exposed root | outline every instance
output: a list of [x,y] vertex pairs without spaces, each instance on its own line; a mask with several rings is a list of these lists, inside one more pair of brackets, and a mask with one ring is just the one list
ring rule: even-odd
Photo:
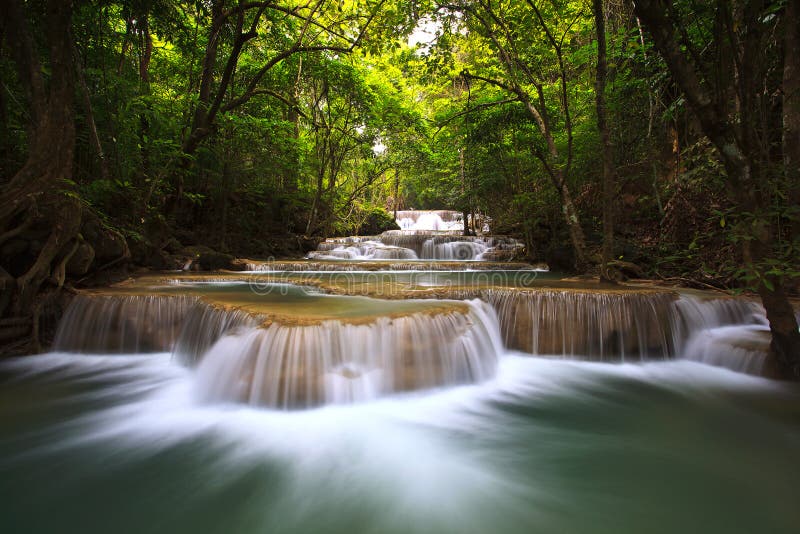
[[62,288],[64,284],[66,276],[66,265],[75,253],[83,240],[79,237],[75,239],[72,247],[69,252],[65,255],[53,271],[51,279],[58,289]]
[[53,218],[54,220],[53,230],[33,265],[25,274],[18,278],[18,299],[16,303],[15,310],[19,315],[30,309],[34,299],[42,284],[50,275],[51,271],[50,267],[52,262],[62,250],[65,244],[76,238],[79,230],[81,218],[80,206],[76,200],[71,198],[63,198]]
[[36,203],[33,197],[29,197],[32,206],[28,208],[28,215],[24,221],[19,226],[0,235],[0,245],[1,245],[10,239],[20,234],[29,228],[37,218],[38,214],[36,207]]

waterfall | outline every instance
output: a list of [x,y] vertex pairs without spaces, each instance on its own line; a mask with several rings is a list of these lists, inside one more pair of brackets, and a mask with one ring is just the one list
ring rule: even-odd
[[760,375],[771,373],[767,359],[771,337],[763,306],[753,301],[727,298],[712,299],[682,296],[676,304],[676,309],[678,316],[676,329],[678,334],[684,341],[681,353],[685,358],[716,366],[725,367],[738,372]]
[[197,305],[192,308],[186,316],[185,320],[175,344],[174,353],[175,358],[185,365],[193,366],[197,364],[204,353],[225,334],[234,329],[244,327],[254,328],[258,325],[260,317],[238,309],[229,309],[208,305]]
[[339,321],[325,321],[317,325],[293,326],[274,324],[259,328],[246,328],[233,331],[220,339],[206,353],[197,370],[196,391],[199,399],[206,402],[239,402],[285,408],[301,408],[327,403],[343,403],[367,400],[391,393],[483,381],[493,376],[498,358],[502,350],[495,313],[482,301],[468,301],[468,312],[455,311],[431,314],[423,312],[397,318],[379,317],[369,324],[350,324]]
[[[443,231],[452,231],[463,233],[464,227],[463,213],[457,211],[449,210],[398,210],[396,214],[396,222],[402,230]],[[479,233],[489,233],[490,218],[475,213],[473,223],[473,215],[468,215],[469,228],[477,228]]]
[[[421,308],[434,301],[382,301],[360,297],[337,297],[299,293],[285,302],[311,302],[315,308],[339,315],[286,315],[280,295],[258,295],[243,283],[214,292],[203,285],[159,289],[181,293],[152,295],[83,295],[75,298],[59,326],[54,347],[58,351],[100,353],[172,352],[177,361],[196,370],[197,398],[205,402],[241,402],[284,408],[301,408],[327,403],[355,402],[399,392],[483,381],[491,377],[503,347],[537,355],[608,361],[684,358],[756,374],[768,373],[769,332],[762,307],[751,300],[683,294],[669,290],[605,290],[542,288],[443,289],[442,295],[466,301],[455,306]],[[272,299],[267,307],[254,305],[264,299]]]
[[[611,291],[560,289],[489,289],[485,290],[457,290],[448,295],[453,298],[480,298],[493,306],[497,313],[502,337],[506,347],[532,354],[611,361],[658,359],[680,357],[728,367],[734,370],[760,370],[766,355],[764,332],[768,331],[763,309],[753,301],[725,297],[713,298],[682,295],[669,290],[657,291]],[[731,347],[748,353],[738,358],[728,355]],[[738,337],[728,338],[735,332]]]
[[[419,270],[432,271],[454,271],[473,270],[488,271],[501,269],[505,271],[524,270],[547,271],[540,265],[537,269],[526,263],[514,262],[504,262],[502,265],[488,261],[467,263],[459,261],[426,262],[423,266],[419,262],[409,261],[385,262],[374,263],[366,262],[355,263],[347,262],[306,261],[269,261],[261,262],[251,261],[246,264],[247,271],[260,272],[342,272],[365,271],[415,271]],[[482,258],[486,259],[486,252]]]
[[454,231],[463,232],[464,226],[463,215],[459,212],[448,210],[437,210],[433,211],[421,210],[402,210],[397,212],[396,221],[402,230],[443,231]]
[[423,245],[423,250],[422,259],[458,260],[481,260],[484,253],[489,247],[485,242],[471,241],[452,241],[439,244],[435,244],[434,239],[429,239]]
[[507,347],[534,354],[589,358],[603,360],[615,360],[665,358],[673,355],[675,346],[670,323],[670,309],[676,297],[672,292],[607,292],[551,289],[526,291],[493,289],[481,291],[480,295],[496,308],[504,341]]
[[320,243],[315,251],[308,254],[308,258],[314,260],[417,260],[468,261],[472,260],[501,261],[511,261],[524,245],[513,238],[496,237],[461,236],[456,232],[452,234],[417,231],[392,230],[385,232],[379,236],[354,236],[346,238],[333,238]]
[[772,371],[769,366],[767,357],[771,338],[769,327],[763,325],[734,325],[719,327],[704,331],[689,339],[684,350],[687,358],[711,365],[728,368],[738,372],[757,375],[769,375]]
[[194,296],[163,296],[159,295],[105,296],[81,295],[73,299],[58,327],[53,346],[54,350],[68,352],[112,353],[162,352],[171,350],[181,330],[184,319],[190,310],[198,304],[198,298]]

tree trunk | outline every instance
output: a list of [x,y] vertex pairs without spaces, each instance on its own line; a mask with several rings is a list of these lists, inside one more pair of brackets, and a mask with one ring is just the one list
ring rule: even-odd
[[393,203],[394,219],[397,220],[397,214],[399,203],[399,171],[395,168],[394,175],[394,201]]
[[72,2],[50,0],[46,5],[45,30],[48,46],[50,79],[48,84],[42,76],[42,66],[27,18],[25,7],[19,0],[4,2],[9,22],[8,40],[19,75],[20,82],[25,90],[30,112],[27,160],[0,194],[0,233],[13,231],[10,226],[31,224],[32,219],[51,228],[51,232],[33,264],[16,281],[16,293],[13,311],[17,316],[33,316],[34,301],[42,284],[51,274],[52,266],[78,233],[81,217],[80,203],[68,192],[72,178],[75,138],[73,101],[74,73],[73,44],[71,34]]
[[[687,103],[698,118],[704,133],[717,148],[726,170],[726,185],[732,200],[740,213],[758,213],[766,208],[759,182],[770,177],[760,175],[756,170],[769,168],[769,161],[759,161],[759,151],[750,149],[741,136],[735,134],[734,126],[719,98],[726,98],[721,91],[712,92],[694,58],[681,48],[681,43],[677,40],[679,21],[672,20],[663,0],[637,0],[634,9],[651,34],[657,49],[664,59],[674,79],[686,97]],[[757,216],[749,225],[742,247],[746,267],[759,279],[757,288],[766,312],[772,336],[771,352],[783,377],[796,380],[800,379],[800,334],[795,316],[783,288],[781,278],[764,272],[764,262],[769,259],[775,233],[763,216]],[[756,130],[750,121],[758,116],[758,111],[750,108],[761,103],[751,83],[756,74],[747,71],[748,80],[742,80],[741,76],[731,80],[729,89],[740,96],[736,113],[740,116],[742,131]],[[797,13],[797,0],[790,0],[783,22],[788,26],[796,25],[796,18],[788,18],[788,14]],[[784,60],[794,64],[797,58],[786,52]],[[745,21],[735,20],[734,25],[742,25]],[[714,65],[720,70],[725,70],[725,65]],[[791,32],[787,30],[787,39],[792,39]],[[756,67],[748,64],[745,71]],[[790,66],[790,79],[794,67]],[[784,109],[784,135],[786,117]]]
[[603,0],[593,0],[593,6],[597,37],[597,68],[595,89],[596,95],[596,108],[598,129],[600,134],[601,142],[603,168],[602,181],[602,208],[603,230],[601,280],[613,282],[614,278],[609,271],[611,262],[614,258],[613,246],[614,248],[613,211],[615,175],[613,164],[613,155],[606,114],[605,92],[607,71],[605,19],[603,4]]
[[781,376],[797,380],[800,376],[800,334],[795,314],[780,280],[774,282],[771,289],[762,284],[759,288],[759,294],[766,312],[772,337],[770,347],[771,352],[776,361],[779,372]]
[[76,45],[74,46],[75,66],[76,77],[80,89],[81,99],[83,106],[91,143],[97,156],[100,167],[101,178],[105,181],[110,181],[111,176],[108,164],[108,159],[103,149],[94,117],[93,108],[91,102],[91,94],[87,85],[84,74],[79,52]]
[[[800,21],[800,0],[788,0],[784,17],[785,38],[783,82],[783,155],[786,180],[792,205],[800,208]],[[800,239],[800,213],[795,213],[792,223],[792,236],[795,240]]]
[[569,190],[563,180],[558,188],[562,204],[562,212],[569,231],[571,241],[575,254],[575,264],[577,272],[583,272],[589,264],[588,258],[586,254],[586,249],[585,236],[578,217],[578,213]]

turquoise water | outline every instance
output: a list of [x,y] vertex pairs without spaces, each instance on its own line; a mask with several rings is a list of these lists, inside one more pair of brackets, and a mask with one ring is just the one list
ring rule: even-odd
[[798,532],[800,472],[800,389],[683,360],[635,365],[558,361],[510,353],[501,358],[497,378],[482,384],[393,397],[374,402],[296,412],[282,412],[236,405],[203,405],[196,400],[192,371],[173,363],[169,354],[115,355],[48,354],[0,362],[0,533],[380,533],[595,532],[600,533],[685,532],[724,533]]

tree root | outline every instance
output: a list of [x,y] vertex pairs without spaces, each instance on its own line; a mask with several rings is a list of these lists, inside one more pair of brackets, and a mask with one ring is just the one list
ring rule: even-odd
[[83,240],[78,234],[71,249],[62,259],[53,271],[51,279],[58,289],[62,288],[64,284],[66,276],[66,265],[75,253]]
[[38,214],[36,210],[36,203],[34,198],[30,196],[31,207],[28,209],[30,214],[19,226],[0,235],[0,245],[1,245],[10,239],[20,234],[30,227],[36,218]]
[[65,244],[76,238],[79,230],[81,218],[81,211],[79,203],[74,199],[67,197],[61,201],[54,217],[54,225],[53,230],[33,265],[25,274],[18,278],[17,283],[19,294],[14,310],[20,315],[31,308],[34,299],[42,284],[51,274],[50,266],[55,257],[61,252]]

